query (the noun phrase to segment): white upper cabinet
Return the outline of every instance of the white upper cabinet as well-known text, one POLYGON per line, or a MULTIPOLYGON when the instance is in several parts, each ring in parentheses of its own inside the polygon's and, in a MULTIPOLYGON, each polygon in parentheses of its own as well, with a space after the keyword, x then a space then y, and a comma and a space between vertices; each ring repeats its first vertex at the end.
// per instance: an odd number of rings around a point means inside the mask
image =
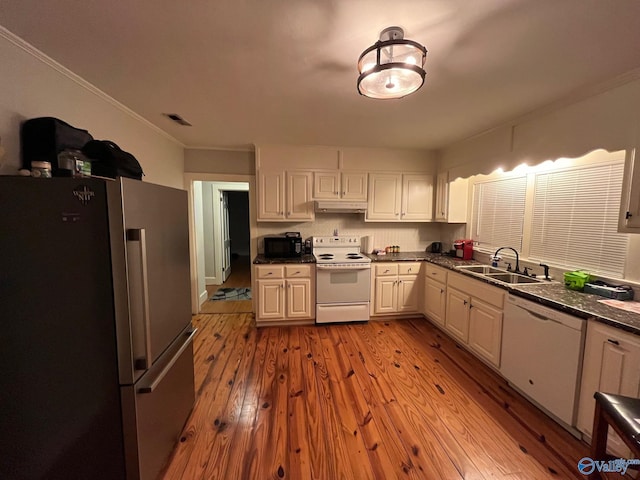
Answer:
POLYGON ((424 174, 407 174, 403 176, 402 199, 401 220, 408 221, 430 221, 433 217, 433 176, 424 174))
POLYGON ((468 189, 468 180, 460 178, 449 181, 449 173, 446 171, 438 173, 436 181, 435 210, 435 220, 450 223, 465 223, 467 219, 468 189))
POLYGON ((341 198, 346 200, 357 201, 367 201, 367 173, 363 172, 341 172, 341 198))
POLYGON ((367 173, 363 172, 317 171, 313 173, 314 181, 313 199, 321 199, 336 200, 341 199, 355 201, 367 201, 367 173))
POLYGON ((433 206, 433 176, 426 174, 404 174, 370 173, 369 178, 369 187, 368 206, 366 219, 374 221, 431 221, 433 206))
POLYGON ((283 220, 285 217, 285 175, 284 171, 261 171, 258 176, 258 220, 283 220))
POLYGON ((287 172, 281 171, 260 171, 258 175, 258 221, 312 221, 315 217, 313 206, 311 199, 312 177, 311 172, 299 171, 287 172))
POLYGON ((398 174, 387 174, 373 173, 369 175, 369 191, 368 206, 366 216, 366 220, 378 220, 395 221, 400 220, 400 213, 402 189, 402 175, 398 174))
POLYGON ((640 233, 640 159, 636 158, 639 153, 635 150, 628 153, 625 163, 624 180, 620 210, 619 226, 618 231, 629 233, 640 233))

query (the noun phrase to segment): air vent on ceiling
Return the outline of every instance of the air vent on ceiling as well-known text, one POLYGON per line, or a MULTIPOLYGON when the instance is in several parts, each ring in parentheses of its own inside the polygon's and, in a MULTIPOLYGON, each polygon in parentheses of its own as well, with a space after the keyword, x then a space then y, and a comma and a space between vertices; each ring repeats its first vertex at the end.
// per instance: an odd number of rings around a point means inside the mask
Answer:
POLYGON ((173 121, 181 125, 186 126, 192 126, 192 124, 191 124, 182 118, 179 114, 171 113, 165 113, 162 115, 164 115, 173 121))

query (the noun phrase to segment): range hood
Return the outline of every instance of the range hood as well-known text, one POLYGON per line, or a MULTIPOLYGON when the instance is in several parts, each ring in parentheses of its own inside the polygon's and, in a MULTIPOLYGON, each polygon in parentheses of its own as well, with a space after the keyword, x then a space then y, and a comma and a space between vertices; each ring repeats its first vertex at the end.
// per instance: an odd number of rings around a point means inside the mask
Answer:
POLYGON ((364 213, 367 208, 367 202, 333 201, 315 201, 315 213, 364 213))

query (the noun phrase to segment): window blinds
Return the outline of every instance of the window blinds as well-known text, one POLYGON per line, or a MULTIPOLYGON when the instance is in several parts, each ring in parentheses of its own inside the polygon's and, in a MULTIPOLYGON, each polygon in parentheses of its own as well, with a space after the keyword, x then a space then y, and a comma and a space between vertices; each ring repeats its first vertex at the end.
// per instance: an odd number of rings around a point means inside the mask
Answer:
POLYGON ((522 247, 523 223, 527 182, 526 176, 504 179, 475 184, 474 197, 472 224, 473 239, 478 242, 479 247, 493 250, 503 246, 510 246, 520 251, 522 247))
POLYGON ((623 180, 624 160, 613 164, 578 167, 562 171, 536 174, 529 257, 572 269, 581 268, 591 272, 623 278, 628 238, 627 234, 617 234, 617 225, 623 180))

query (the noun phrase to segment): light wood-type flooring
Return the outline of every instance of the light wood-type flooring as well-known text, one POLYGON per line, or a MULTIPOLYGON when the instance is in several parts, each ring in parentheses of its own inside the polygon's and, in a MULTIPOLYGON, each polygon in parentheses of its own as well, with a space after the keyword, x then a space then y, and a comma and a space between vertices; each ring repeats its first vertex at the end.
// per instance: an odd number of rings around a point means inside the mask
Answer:
POLYGON ((251 314, 201 314, 192 321, 199 329, 195 342, 196 405, 163 476, 164 480, 227 479, 422 479, 584 479, 577 471, 577 461, 588 454, 588 446, 573 437, 507 386, 504 380, 423 319, 297 327, 256 328, 251 314))
POLYGON ((249 256, 240 256, 236 258, 232 258, 231 265, 231 274, 227 280, 221 285, 207 285, 208 299, 203 302, 200 309, 200 313, 241 313, 252 312, 252 300, 234 300, 210 301, 209 299, 219 288, 228 287, 233 287, 237 288, 244 287, 251 287, 251 261, 249 256))

